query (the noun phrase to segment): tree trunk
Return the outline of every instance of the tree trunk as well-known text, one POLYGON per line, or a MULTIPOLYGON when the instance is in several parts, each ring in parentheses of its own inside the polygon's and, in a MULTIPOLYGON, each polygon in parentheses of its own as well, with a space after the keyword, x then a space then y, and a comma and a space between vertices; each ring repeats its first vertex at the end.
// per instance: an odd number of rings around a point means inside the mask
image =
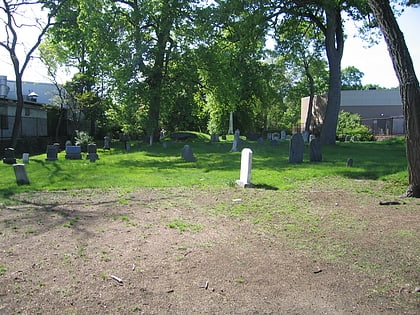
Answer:
POLYGON ((314 79, 310 71, 308 62, 305 62, 305 72, 307 79, 308 77, 310 91, 308 108, 306 121, 305 124, 305 131, 309 132, 310 130, 312 119, 313 104, 314 100, 315 92, 315 86, 314 79))
POLYGON ((24 102, 23 93, 22 82, 22 78, 19 72, 19 70, 16 70, 16 67, 19 68, 19 67, 18 63, 15 67, 16 87, 16 90, 17 98, 15 115, 13 127, 11 141, 10 145, 12 148, 16 148, 18 137, 19 139, 21 129, 22 121, 22 113, 24 102))
POLYGON ((408 165, 409 185, 406 196, 420 198, 420 93, 419 82, 416 76, 412 60, 405 42, 403 34, 400 29, 397 22, 388 0, 368 0, 368 3, 375 15, 385 39, 400 86, 400 91, 405 119, 406 135, 406 153, 408 165))
POLYGON ((342 25, 341 12, 339 7, 326 9, 326 15, 327 27, 325 31, 325 37, 326 49, 329 67, 329 80, 328 101, 320 138, 322 144, 336 144, 336 131, 341 100, 341 61, 343 53, 344 42, 342 25))

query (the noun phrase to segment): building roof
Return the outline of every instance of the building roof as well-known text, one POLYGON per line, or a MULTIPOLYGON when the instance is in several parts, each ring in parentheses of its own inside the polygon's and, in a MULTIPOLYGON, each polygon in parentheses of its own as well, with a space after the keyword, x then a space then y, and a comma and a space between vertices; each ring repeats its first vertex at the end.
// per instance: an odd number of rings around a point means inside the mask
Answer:
MULTIPOLYGON (((54 104, 54 99, 58 94, 57 88, 54 84, 50 83, 29 82, 23 81, 22 85, 24 97, 27 96, 37 94, 37 103, 52 105, 54 104)), ((7 98, 17 100, 15 81, 7 80, 7 84, 10 89, 7 98)), ((29 100, 28 98, 24 100, 29 100)))
POLYGON ((401 98, 399 89, 386 89, 384 90, 345 90, 341 91, 341 106, 402 106, 401 98))

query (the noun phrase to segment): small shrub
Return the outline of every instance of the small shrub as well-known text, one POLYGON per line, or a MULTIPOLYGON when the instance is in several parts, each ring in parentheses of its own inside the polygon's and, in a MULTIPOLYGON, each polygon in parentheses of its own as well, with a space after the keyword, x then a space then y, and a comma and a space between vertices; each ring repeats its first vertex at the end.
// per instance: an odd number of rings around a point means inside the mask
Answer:
POLYGON ((339 138, 347 136, 354 138, 356 137, 359 141, 374 141, 374 135, 369 128, 362 124, 360 115, 347 112, 341 111, 338 118, 337 131, 337 137, 339 138))

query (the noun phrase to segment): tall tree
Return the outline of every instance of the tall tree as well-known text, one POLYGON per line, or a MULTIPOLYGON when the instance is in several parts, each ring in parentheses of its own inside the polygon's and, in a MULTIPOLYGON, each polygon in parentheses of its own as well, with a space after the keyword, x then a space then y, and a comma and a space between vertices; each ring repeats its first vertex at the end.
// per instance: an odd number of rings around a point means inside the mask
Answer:
POLYGON ((43 37, 49 28, 53 25, 54 17, 60 9, 61 5, 66 1, 43 0, 35 1, 26 1, 2 0, 0 7, 0 20, 4 27, 5 32, 0 41, 0 46, 8 51, 15 75, 16 89, 17 98, 15 115, 10 146, 15 148, 20 133, 24 100, 22 85, 22 78, 27 67, 30 61, 41 42, 43 37), (29 47, 20 47, 20 43, 19 38, 23 37, 25 32, 30 32, 34 34, 35 41, 31 43, 29 47), (41 13, 43 8, 48 11, 45 21, 38 16, 32 13, 37 12, 41 13))
POLYGON ((368 11, 364 1, 349 1, 339 0, 335 1, 327 0, 288 0, 286 1, 273 1, 270 9, 272 13, 270 17, 275 24, 281 23, 286 19, 299 16, 310 22, 315 24, 324 35, 325 49, 328 61, 329 71, 329 79, 328 102, 321 133, 321 142, 324 144, 335 144, 336 140, 336 130, 340 105, 341 91, 341 62, 343 54, 345 37, 343 27, 343 12, 345 12, 354 19, 362 19, 368 11))
POLYGON ((342 82, 342 90, 359 90, 363 89, 362 81, 361 81, 364 75, 364 73, 355 67, 354 66, 350 66, 342 70, 341 78, 342 82))
MULTIPOLYGON (((420 91, 419 82, 417 78, 409 51, 405 42, 403 33, 400 29, 394 14, 390 5, 389 0, 367 0, 371 8, 383 34, 393 63, 394 69, 399 81, 400 87, 400 92, 402 101, 405 120, 406 132, 406 153, 408 165, 409 186, 406 193, 408 197, 420 198, 420 100, 420 91)), ((418 4, 420 1, 408 1, 412 4, 418 4)))

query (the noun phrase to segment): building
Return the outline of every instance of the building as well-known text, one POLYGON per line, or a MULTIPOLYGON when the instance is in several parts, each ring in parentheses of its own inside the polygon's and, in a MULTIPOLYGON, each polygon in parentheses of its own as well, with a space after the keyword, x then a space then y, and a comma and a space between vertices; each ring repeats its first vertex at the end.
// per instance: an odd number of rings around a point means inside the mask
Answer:
MULTIPOLYGON (((44 137, 48 136, 48 113, 46 105, 53 105, 58 92, 56 88, 53 84, 49 83, 23 82, 24 102, 22 113, 22 121, 20 135, 22 137, 44 137)), ((15 81, 8 81, 6 76, 0 76, 0 140, 11 139, 16 109, 16 99, 17 101, 15 81)))
MULTIPOLYGON (((373 131, 374 135, 400 135, 405 133, 404 126, 404 121, 402 104, 400 94, 398 89, 389 89, 385 90, 347 90, 341 91, 341 99, 340 110, 347 112, 358 114, 361 116, 361 122, 373 131)), ((313 117, 311 125, 311 131, 319 130, 322 124, 327 102, 327 95, 316 95, 314 99, 314 104, 312 112, 313 117)), ((309 97, 301 98, 301 121, 303 130, 307 118, 309 105, 309 97)))

